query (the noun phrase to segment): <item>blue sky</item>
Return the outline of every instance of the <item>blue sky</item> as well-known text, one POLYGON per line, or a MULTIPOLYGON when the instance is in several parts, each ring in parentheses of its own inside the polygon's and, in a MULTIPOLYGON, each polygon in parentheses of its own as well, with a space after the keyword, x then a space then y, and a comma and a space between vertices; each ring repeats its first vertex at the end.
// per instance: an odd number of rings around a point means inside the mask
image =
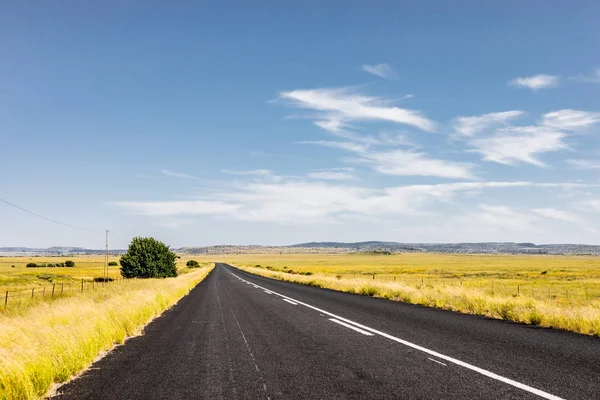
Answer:
MULTIPOLYGON (((600 243, 600 101, 599 5, 594 1, 468 2, 178 2, 176 6, 154 1, 54 2, 21 2, 0 4, 0 197, 37 213, 70 224, 100 231, 112 230, 111 247, 124 247, 135 235, 152 235, 174 246, 217 244, 288 244, 307 241, 389 240, 406 242, 529 241, 540 243, 600 243)), ((48 222, 0 203, 0 246, 74 245, 103 248, 103 234, 77 230, 48 222)))

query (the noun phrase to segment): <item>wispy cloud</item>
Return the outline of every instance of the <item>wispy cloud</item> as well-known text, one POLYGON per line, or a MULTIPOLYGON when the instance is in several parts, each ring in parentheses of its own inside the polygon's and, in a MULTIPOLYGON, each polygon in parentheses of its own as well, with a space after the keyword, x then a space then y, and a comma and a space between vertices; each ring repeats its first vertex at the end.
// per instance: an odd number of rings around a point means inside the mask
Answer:
POLYGON ((484 204, 479 206, 479 210, 457 218, 462 224, 469 225, 478 227, 482 230, 506 230, 510 232, 526 231, 530 231, 534 229, 534 224, 538 219, 537 217, 528 213, 518 212, 507 206, 501 205, 486 205, 484 204))
POLYGON ((484 160, 491 161, 507 165, 514 165, 518 163, 527 163, 538 166, 544 167, 545 163, 536 156, 541 153, 563 150, 568 148, 567 144, 562 140, 567 136, 562 132, 548 127, 530 126, 522 127, 510 127, 499 129, 493 137, 484 138, 472 140, 470 143, 476 148, 476 151, 482 154, 484 160))
POLYGON ((303 108, 315 110, 321 113, 316 119, 316 124, 323 128, 334 131, 346 126, 351 121, 384 121, 410 125, 425 131, 435 131, 435 123, 423 116, 421 112, 388 105, 390 101, 375 97, 371 97, 354 93, 348 88, 338 88, 334 89, 320 88, 305 90, 296 90, 280 93, 280 97, 290 101, 292 105, 303 108))
POLYGON ((189 215, 205 215, 226 214, 238 210, 240 206, 235 204, 229 204, 217 201, 204 201, 199 200, 195 201, 120 201, 108 203, 109 205, 123 208, 131 211, 136 214, 140 214, 160 216, 189 215))
POLYGON ((600 83, 600 68, 595 68, 593 72, 591 74, 585 75, 581 75, 570 77, 570 79, 582 82, 595 83, 600 83))
POLYGON ((574 168, 579 169, 600 169, 600 160, 577 159, 567 159, 566 164, 574 168))
POLYGON ((374 170, 386 175, 407 176, 435 176, 445 178, 453 178, 472 179, 471 165, 467 163, 454 162, 436 159, 430 157, 425 153, 402 149, 396 149, 387 151, 383 150, 375 150, 367 145, 349 142, 327 141, 313 141, 304 143, 336 148, 355 153, 356 157, 349 159, 352 161, 369 165, 374 170))
POLYGON ((600 122, 600 112, 591 112, 569 109, 560 110, 548 113, 543 116, 541 123, 543 125, 562 130, 571 131, 575 131, 584 130, 597 123, 600 122))
POLYGON ((188 174, 176 172, 164 169, 160 171, 162 174, 173 177, 188 179, 195 179, 193 180, 200 179, 196 177, 188 174))
POLYGON ((345 181, 355 179, 355 176, 349 171, 353 171, 353 169, 329 169, 327 170, 314 171, 306 174, 309 178, 313 179, 322 180, 328 180, 345 181))
POLYGON ((525 114, 521 111, 513 110, 510 111, 490 113, 477 116, 461 117, 456 118, 453 123, 454 129, 459 134, 466 136, 471 136, 487 130, 493 127, 495 127, 508 124, 508 122, 525 114))
MULTIPOLYGON (((373 188, 322 181, 297 180, 286 182, 251 182, 236 186, 226 191, 212 191, 208 197, 194 201, 128 201, 114 202, 109 204, 139 214, 158 216, 211 215, 216 217, 238 220, 303 224, 333 222, 350 217, 378 218, 384 216, 399 216, 435 214, 436 204, 447 203, 462 194, 475 193, 485 190, 507 189, 522 190, 529 188, 549 188, 562 187, 562 183, 507 182, 462 182, 428 185, 411 185, 373 188)), ((517 228, 523 224, 528 225, 535 217, 530 214, 521 214, 503 206, 489 206, 485 205, 480 207, 479 211, 467 217, 489 224, 517 228)), ((566 216, 554 212, 554 219, 566 216)), ((548 211, 540 211, 549 215, 548 211)))
POLYGON ((396 75, 392 68, 386 63, 374 65, 365 64, 362 66, 362 70, 373 75, 388 79, 395 79, 396 75))
POLYGON ((562 221, 573 222, 578 222, 579 218, 575 215, 569 212, 552 208, 537 208, 532 210, 536 214, 540 216, 548 218, 562 221))
POLYGON ((481 153, 485 161, 491 161, 507 165, 516 165, 520 163, 526 163, 542 167, 547 165, 538 157, 544 153, 570 149, 565 140, 569 135, 586 132, 590 127, 600 122, 600 113, 568 109, 564 109, 547 113, 542 116, 536 125, 520 126, 508 125, 509 121, 524 114, 520 111, 512 111, 486 114, 478 116, 455 118, 454 126, 460 137, 467 141, 474 149, 473 151, 481 153))
POLYGON ((557 87, 559 83, 559 77, 551 75, 540 74, 528 77, 518 77, 513 79, 509 81, 509 85, 524 88, 528 88, 534 91, 544 88, 550 88, 557 87))
POLYGON ((242 170, 230 170, 224 169, 220 171, 225 174, 231 175, 246 176, 252 175, 259 176, 265 176, 272 175, 272 171, 267 169, 242 170))

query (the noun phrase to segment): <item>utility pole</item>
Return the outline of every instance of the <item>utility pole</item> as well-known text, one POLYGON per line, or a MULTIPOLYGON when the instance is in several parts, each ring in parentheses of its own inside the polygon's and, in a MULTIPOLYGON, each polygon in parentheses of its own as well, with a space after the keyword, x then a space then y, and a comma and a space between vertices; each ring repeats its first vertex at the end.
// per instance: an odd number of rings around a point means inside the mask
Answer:
POLYGON ((108 238, 109 230, 106 230, 105 258, 104 275, 104 283, 107 284, 108 276, 108 257, 109 259, 108 250, 108 238))

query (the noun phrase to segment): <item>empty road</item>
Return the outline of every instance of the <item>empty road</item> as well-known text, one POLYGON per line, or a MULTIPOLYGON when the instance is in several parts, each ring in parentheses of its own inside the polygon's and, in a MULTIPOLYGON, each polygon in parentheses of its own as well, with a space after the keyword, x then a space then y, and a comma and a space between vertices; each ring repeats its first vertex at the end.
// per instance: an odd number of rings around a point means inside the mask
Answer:
POLYGON ((59 388, 58 399, 441 399, 447 398, 468 399, 600 399, 600 340, 596 338, 460 314, 390 301, 281 282, 245 273, 224 264, 218 264, 212 273, 173 308, 147 326, 144 335, 130 339, 95 364, 83 376, 59 388))

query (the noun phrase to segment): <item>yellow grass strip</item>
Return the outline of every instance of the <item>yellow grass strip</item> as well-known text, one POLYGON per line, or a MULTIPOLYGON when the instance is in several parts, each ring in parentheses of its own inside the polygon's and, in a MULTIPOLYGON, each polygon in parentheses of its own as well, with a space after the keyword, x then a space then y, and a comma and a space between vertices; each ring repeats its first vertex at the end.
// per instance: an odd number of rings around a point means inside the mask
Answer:
POLYGON ((404 302, 454 311, 552 328, 561 329, 584 334, 600 336, 600 300, 594 300, 577 302, 548 299, 538 299, 517 295, 496 294, 492 295, 479 288, 456 286, 432 287, 428 285, 416 286, 400 282, 372 280, 368 277, 346 277, 340 278, 330 275, 318 273, 308 276, 292 274, 260 268, 235 266, 240 269, 255 274, 284 281, 331 289, 339 291, 384 298, 404 302))
POLYGON ((115 344, 124 342, 127 337, 138 334, 143 326, 174 304, 209 274, 212 268, 202 268, 175 278, 160 279, 130 280, 95 291, 64 298, 59 298, 52 302, 43 302, 22 310, 9 311, 0 315, 0 399, 34 399, 42 397, 53 384, 64 382, 90 365, 99 354, 112 348, 115 344))

